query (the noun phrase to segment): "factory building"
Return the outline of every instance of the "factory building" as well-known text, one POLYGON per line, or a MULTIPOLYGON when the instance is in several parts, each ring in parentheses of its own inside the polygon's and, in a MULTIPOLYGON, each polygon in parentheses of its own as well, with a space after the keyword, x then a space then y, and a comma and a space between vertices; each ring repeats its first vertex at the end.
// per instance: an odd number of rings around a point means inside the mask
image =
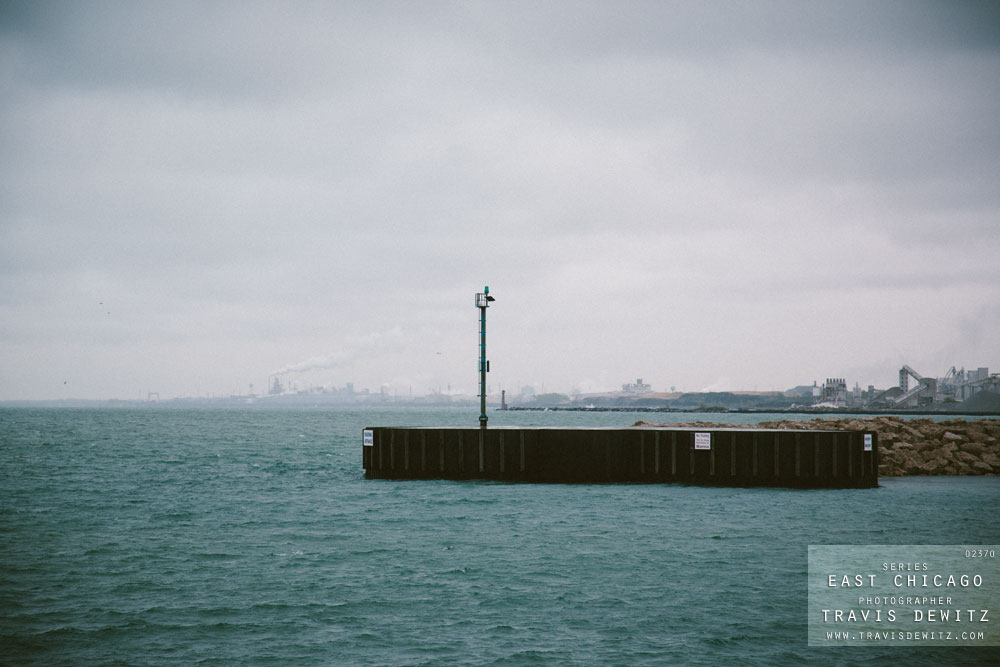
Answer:
POLYGON ((818 405, 823 407, 842 408, 848 407, 848 397, 846 379, 842 378, 827 378, 821 389, 818 405))
POLYGON ((980 367, 974 370, 957 369, 953 366, 944 377, 935 378, 923 376, 908 365, 903 365, 899 371, 899 385, 874 396, 870 390, 867 407, 880 408, 914 408, 931 406, 947 403, 962 403, 982 391, 1000 393, 1000 374, 990 375, 988 368, 980 367))
POLYGON ((652 386, 644 383, 642 378, 638 378, 635 383, 622 384, 622 392, 626 394, 645 394, 652 393, 652 386))
MULTIPOLYGON (((857 383, 849 392, 845 378, 827 378, 821 386, 814 383, 812 388, 813 406, 823 408, 905 409, 932 408, 936 410, 938 406, 962 403, 982 392, 991 392, 1000 396, 1000 374, 990 374, 988 368, 982 367, 971 370, 952 368, 942 377, 925 377, 908 365, 903 365, 899 370, 898 385, 882 391, 869 384, 865 393, 857 383)), ((983 405, 992 404, 992 401, 977 401, 983 405)))

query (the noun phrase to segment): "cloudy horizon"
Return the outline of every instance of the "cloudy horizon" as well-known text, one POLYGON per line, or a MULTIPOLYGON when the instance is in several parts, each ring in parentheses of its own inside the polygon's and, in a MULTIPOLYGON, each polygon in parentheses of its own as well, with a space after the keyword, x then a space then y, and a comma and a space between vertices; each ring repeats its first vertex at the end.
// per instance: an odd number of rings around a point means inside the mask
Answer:
POLYGON ((497 299, 487 315, 492 389, 603 392, 641 377, 657 391, 780 390, 833 377, 889 388, 903 363, 928 376, 943 376, 951 366, 1000 370, 1000 9, 990 2, 671 2, 59 3, 14 1, 0 6, 0 400, 222 395, 263 390, 270 374, 289 372, 305 383, 424 393, 446 389, 476 394, 479 322, 472 297, 487 284, 497 299))

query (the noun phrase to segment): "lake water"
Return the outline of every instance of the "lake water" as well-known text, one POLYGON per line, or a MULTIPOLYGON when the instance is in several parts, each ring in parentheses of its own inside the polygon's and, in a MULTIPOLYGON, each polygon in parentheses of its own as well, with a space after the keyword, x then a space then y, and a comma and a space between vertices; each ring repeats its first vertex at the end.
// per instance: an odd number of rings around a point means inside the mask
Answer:
MULTIPOLYGON (((1000 659, 997 648, 923 647, 808 648, 805 587, 809 544, 1000 544, 1000 478, 883 478, 881 488, 866 490, 729 489, 665 485, 543 485, 478 482, 364 480, 361 465, 361 433, 367 425, 477 425, 477 409, 28 409, 0 409, 0 663, 10 665, 176 664, 189 665, 719 664, 836 665, 853 662, 881 664, 982 664, 1000 659)), ((490 425, 626 426, 641 418, 735 422, 775 419, 777 415, 490 412, 490 425)))

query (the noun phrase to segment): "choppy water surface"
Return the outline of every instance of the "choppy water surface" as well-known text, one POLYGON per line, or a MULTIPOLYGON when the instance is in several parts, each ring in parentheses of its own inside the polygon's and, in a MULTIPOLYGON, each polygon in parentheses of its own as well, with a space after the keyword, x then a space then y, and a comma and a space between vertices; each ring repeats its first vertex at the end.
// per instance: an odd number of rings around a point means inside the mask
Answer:
MULTIPOLYGON (((715 664, 727 660, 743 664, 980 664, 1000 657, 995 649, 927 648, 810 648, 806 646, 806 561, 808 544, 953 544, 1000 543, 1000 481, 996 478, 891 478, 874 490, 810 490, 701 488, 676 485, 544 485, 432 481, 365 481, 361 468, 361 430, 368 425, 476 424, 476 410, 324 410, 0 409, 0 660, 3 664, 284 664, 715 664)), ((491 424, 627 426, 644 415, 616 413, 527 413, 491 413, 491 424)), ((698 415, 702 420, 769 419, 773 416, 698 415)))

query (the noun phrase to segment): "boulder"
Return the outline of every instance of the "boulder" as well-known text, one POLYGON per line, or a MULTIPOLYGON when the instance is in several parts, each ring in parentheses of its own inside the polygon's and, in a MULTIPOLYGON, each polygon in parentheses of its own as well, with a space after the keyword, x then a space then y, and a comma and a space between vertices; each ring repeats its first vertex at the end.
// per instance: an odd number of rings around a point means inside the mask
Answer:
POLYGON ((920 474, 924 472, 922 468, 923 462, 911 453, 904 453, 900 463, 902 470, 909 474, 920 474))
POLYGON ((984 452, 987 451, 984 445, 974 442, 967 442, 960 445, 961 451, 970 453, 980 458, 984 452))
POLYGON ((967 452, 962 451, 958 451, 953 455, 955 460, 969 464, 975 463, 980 461, 980 459, 974 455, 967 452))
POLYGON ((924 463, 920 467, 926 474, 933 475, 943 475, 948 462, 943 459, 939 458, 924 463))
POLYGON ((942 440, 947 440, 955 442, 961 442, 966 440, 965 436, 951 431, 946 431, 942 436, 942 440))
POLYGON ((971 464, 971 468, 977 472, 974 474, 990 474, 993 472, 993 468, 987 463, 980 461, 971 464))
POLYGON ((988 437, 985 431, 977 428, 967 428, 965 434, 969 441, 974 442, 981 443, 985 442, 986 438, 988 437))
POLYGON ((947 460, 946 455, 941 452, 939 448, 931 448, 929 449, 919 450, 915 453, 923 460, 928 461, 940 459, 947 460))
POLYGON ((995 469, 1000 469, 1000 455, 992 452, 986 452, 981 455, 982 461, 990 465, 995 469))

